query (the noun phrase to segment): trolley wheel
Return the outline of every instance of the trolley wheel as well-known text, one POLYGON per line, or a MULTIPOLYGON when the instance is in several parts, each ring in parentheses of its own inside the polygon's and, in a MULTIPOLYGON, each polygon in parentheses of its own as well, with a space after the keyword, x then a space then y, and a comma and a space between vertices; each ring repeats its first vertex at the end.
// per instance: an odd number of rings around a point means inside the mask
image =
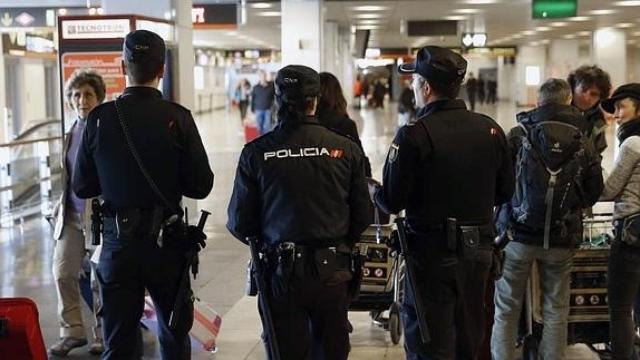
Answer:
POLYGON ((523 360, 538 360, 538 347, 539 343, 537 337, 534 335, 529 335, 524 339, 523 350, 523 360))
POLYGON ((393 303, 390 308, 389 313, 388 327, 390 334, 391 340, 394 345, 398 344, 402 335, 402 327, 400 319, 400 314, 399 307, 398 303, 393 303))

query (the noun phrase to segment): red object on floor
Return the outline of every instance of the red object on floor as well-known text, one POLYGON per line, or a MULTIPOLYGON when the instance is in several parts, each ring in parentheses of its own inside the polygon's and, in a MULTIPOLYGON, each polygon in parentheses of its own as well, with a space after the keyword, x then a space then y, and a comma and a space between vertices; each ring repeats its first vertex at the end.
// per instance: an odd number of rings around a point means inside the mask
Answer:
POLYGON ((244 128, 245 139, 247 143, 255 139, 259 136, 259 133, 257 127, 249 125, 245 125, 244 128))
POLYGON ((39 322, 39 316, 36 304, 32 300, 25 298, 0 298, 0 359, 41 360, 45 360, 48 358, 39 322))

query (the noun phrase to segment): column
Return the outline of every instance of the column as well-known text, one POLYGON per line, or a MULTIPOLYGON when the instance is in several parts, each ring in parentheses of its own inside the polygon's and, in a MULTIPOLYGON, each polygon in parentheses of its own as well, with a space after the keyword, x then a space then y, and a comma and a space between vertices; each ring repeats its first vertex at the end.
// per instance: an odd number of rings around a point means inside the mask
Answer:
POLYGON ((282 65, 299 64, 308 66, 318 71, 322 69, 322 49, 321 45, 322 41, 322 11, 322 0, 281 0, 281 39, 282 65))
POLYGON ((546 54, 546 48, 543 46, 522 46, 518 48, 518 54, 516 60, 515 95, 516 105, 521 106, 532 106, 536 105, 537 99, 537 90, 545 78, 546 54))
POLYGON ((569 73, 577 67, 578 65, 576 61, 579 57, 579 45, 578 40, 568 39, 552 40, 549 46, 548 63, 547 75, 550 77, 562 79, 566 79, 569 73))
POLYGON ((611 80, 614 89, 619 86, 627 82, 627 59, 626 52, 627 48, 625 31, 609 28, 603 28, 595 31, 593 35, 592 56, 593 62, 609 73, 611 80))

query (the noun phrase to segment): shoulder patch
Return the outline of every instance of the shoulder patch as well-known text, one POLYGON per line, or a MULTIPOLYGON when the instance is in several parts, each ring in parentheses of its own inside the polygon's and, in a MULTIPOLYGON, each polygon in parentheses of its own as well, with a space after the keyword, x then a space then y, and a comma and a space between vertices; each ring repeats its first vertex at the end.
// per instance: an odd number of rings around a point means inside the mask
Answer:
POLYGON ((387 162, 391 163, 395 162, 398 156, 399 145, 392 143, 390 147, 387 159, 387 162))

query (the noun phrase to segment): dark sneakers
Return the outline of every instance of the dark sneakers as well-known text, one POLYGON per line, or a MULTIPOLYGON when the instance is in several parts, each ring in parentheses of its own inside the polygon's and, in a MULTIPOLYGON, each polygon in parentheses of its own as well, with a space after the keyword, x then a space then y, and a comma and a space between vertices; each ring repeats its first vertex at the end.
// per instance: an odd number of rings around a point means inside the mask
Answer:
POLYGON ((88 343, 86 338, 82 338, 64 337, 66 338, 61 338, 61 340, 49 349, 49 354, 57 356, 66 356, 72 349, 84 346, 88 343))

